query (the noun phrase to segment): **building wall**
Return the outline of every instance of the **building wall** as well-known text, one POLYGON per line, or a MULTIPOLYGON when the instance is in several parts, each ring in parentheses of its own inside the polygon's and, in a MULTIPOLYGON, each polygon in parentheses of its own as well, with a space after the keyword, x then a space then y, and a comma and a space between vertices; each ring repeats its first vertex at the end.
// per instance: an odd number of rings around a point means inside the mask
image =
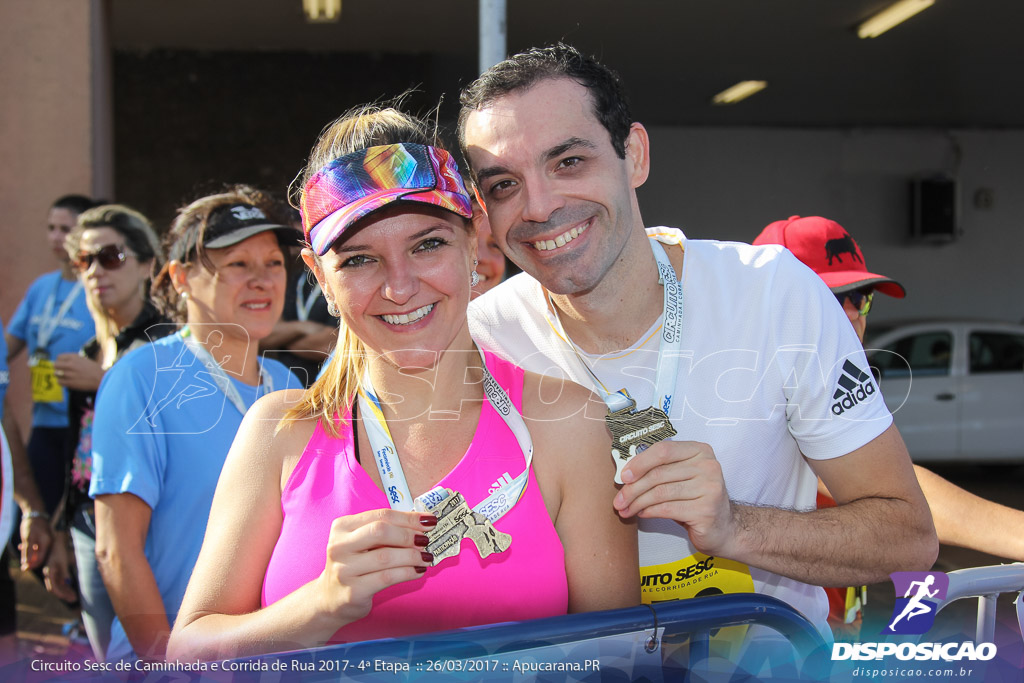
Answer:
MULTIPOLYGON (((979 130, 738 127, 653 127, 651 132, 653 169, 640 195, 645 221, 681 225, 690 235, 750 241, 766 223, 793 215, 825 215, 844 224, 860 242, 871 268, 901 280, 910 291, 906 301, 878 301, 874 318, 944 315, 971 315, 1014 320, 1024 319, 1024 306, 1014 294, 1024 286, 1024 271, 1015 261, 1024 246, 1024 197, 1016 190, 1024 184, 1024 130, 979 130), (913 176, 938 173, 953 175, 959 180, 962 235, 952 243, 939 246, 909 242, 909 181, 913 176), (985 187, 995 199, 990 209, 976 208, 972 197, 985 187)), ((406 103, 414 111, 426 111, 444 91, 443 118, 454 118, 458 87, 451 76, 473 68, 432 56, 360 55, 339 53, 154 51, 118 53, 115 60, 116 171, 118 198, 150 214, 161 228, 167 224, 176 205, 199 189, 227 181, 246 181, 281 193, 301 166, 320 127, 352 105, 393 95, 418 84, 420 92, 406 103)))
POLYGON ((422 91, 406 98, 407 110, 427 115, 436 99, 425 94, 439 91, 433 56, 411 59, 407 56, 300 52, 207 52, 156 50, 147 52, 119 51, 114 55, 114 119, 117 143, 115 156, 118 199, 138 209, 151 218, 160 231, 166 229, 179 206, 203 194, 219 190, 227 183, 247 183, 284 197, 286 188, 302 167, 322 128, 354 106, 372 102, 382 103, 414 87, 422 91))
MULTIPOLYGON (((250 182, 281 193, 297 171, 321 127, 353 104, 392 96, 417 84, 422 92, 409 100, 414 111, 428 110, 438 92, 447 92, 441 116, 450 121, 457 98, 453 79, 466 68, 440 59, 330 53, 208 53, 173 51, 118 53, 113 60, 113 105, 106 104, 104 72, 110 68, 102 22, 103 2, 8 0, 0 4, 0 150, 0 203, 6 211, 0 230, 10 248, 0 250, 0 316, 7 321, 31 279, 55 266, 44 242, 46 209, 57 195, 72 192, 100 195, 138 207, 164 229, 178 204, 225 182, 250 182), (114 154, 104 153, 112 145, 107 118, 113 121, 114 154)), ((766 223, 792 215, 826 215, 845 225, 859 241, 873 270, 901 279, 910 292, 906 302, 879 301, 873 319, 916 316, 967 315, 1016 320, 1024 319, 1024 273, 1017 256, 1024 250, 1024 197, 1017 191, 1024 181, 1024 130, 841 129, 657 127, 651 129, 653 169, 640 194, 646 223, 677 225, 694 237, 751 240, 766 223), (907 182, 917 174, 941 172, 959 180, 963 234, 953 243, 937 246, 909 242, 907 182), (994 199, 989 209, 975 206, 972 198, 982 188, 994 199)), ((25 392, 22 364, 15 364, 13 396, 25 392)))
POLYGON ((967 316, 1021 321, 1024 317, 1024 267, 1020 266, 1024 245, 1024 164, 1024 130, 873 130, 734 128, 652 128, 652 172, 639 197, 646 224, 678 225, 691 237, 751 241, 767 223, 794 215, 823 215, 842 223, 860 243, 870 269, 900 280, 909 292, 905 301, 879 299, 871 315, 876 320, 898 317, 967 316), (953 243, 938 245, 910 242, 908 180, 917 174, 951 174, 959 180, 962 234, 953 243), (990 208, 979 208, 973 199, 980 188, 989 190, 993 201, 990 208))
MULTIPOLYGON (((92 28, 100 4, 96 1, 65 0, 42 2, 35 0, 5 0, 0 3, 0 162, 0 207, 4 207, 0 233, 4 246, 0 251, 0 318, 7 322, 31 281, 37 276, 57 266, 45 242, 46 220, 49 207, 56 197, 72 192, 90 194, 94 191, 93 154, 93 117, 92 28)), ((11 394, 19 418, 24 422, 30 407, 15 399, 29 395, 24 355, 13 365, 11 394)))

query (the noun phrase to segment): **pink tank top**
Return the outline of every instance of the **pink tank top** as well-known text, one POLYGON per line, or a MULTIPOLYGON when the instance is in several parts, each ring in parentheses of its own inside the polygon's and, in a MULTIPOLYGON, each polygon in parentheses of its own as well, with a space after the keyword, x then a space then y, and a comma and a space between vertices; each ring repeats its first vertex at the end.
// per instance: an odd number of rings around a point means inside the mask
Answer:
MULTIPOLYGON (((369 616, 338 629, 329 642, 340 643, 408 635, 485 624, 566 614, 568 599, 563 547, 548 514, 532 469, 525 493, 515 507, 495 523, 497 529, 513 536, 510 548, 481 560, 473 541, 463 539, 460 553, 427 570, 423 578, 386 588, 375 595, 369 616)), ((267 567, 262 594, 262 606, 272 604, 320 575, 325 565, 327 541, 334 518, 389 506, 384 494, 355 459, 350 418, 348 414, 339 440, 329 437, 318 424, 282 493, 283 521, 280 536, 267 567)), ((471 507, 482 501, 493 487, 519 475, 525 463, 520 446, 502 419, 485 399, 473 440, 464 457, 438 484, 462 493, 471 507)), ((486 365, 518 409, 522 406, 523 370, 487 352, 486 365)), ((373 459, 361 458, 372 468, 373 459)))

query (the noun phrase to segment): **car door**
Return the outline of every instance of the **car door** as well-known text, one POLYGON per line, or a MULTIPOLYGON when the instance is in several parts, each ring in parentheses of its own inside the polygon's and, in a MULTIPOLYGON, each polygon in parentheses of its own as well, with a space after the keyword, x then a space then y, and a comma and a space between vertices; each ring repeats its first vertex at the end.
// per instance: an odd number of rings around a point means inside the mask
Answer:
POLYGON ((914 330, 889 341, 870 353, 871 364, 878 374, 881 392, 914 461, 954 460, 958 457, 960 437, 959 423, 958 380, 953 371, 953 360, 958 350, 958 344, 952 329, 940 328, 914 330))
POLYGON ((988 461, 993 460, 1024 459, 1024 335, 1002 330, 978 328, 970 331, 968 339, 969 364, 962 392, 962 438, 961 449, 966 460, 988 461))

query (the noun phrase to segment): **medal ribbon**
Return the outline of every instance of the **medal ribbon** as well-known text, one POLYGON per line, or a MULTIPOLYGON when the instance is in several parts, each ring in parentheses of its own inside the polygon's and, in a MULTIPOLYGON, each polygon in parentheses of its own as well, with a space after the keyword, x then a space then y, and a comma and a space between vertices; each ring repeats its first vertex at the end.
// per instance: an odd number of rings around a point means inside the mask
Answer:
MULTIPOLYGON (((655 405, 668 415, 671 408, 679 361, 682 337, 682 283, 677 278, 664 246, 656 240, 650 239, 650 244, 657 263, 659 274, 659 282, 664 288, 662 326, 655 385, 655 405)), ((553 325, 559 336, 565 340, 591 380, 592 389, 600 396, 611 413, 636 406, 633 400, 623 391, 611 392, 591 370, 562 326, 556 307, 549 293, 553 316, 553 325)))
POLYGON ((77 296, 82 292, 83 288, 81 281, 77 280, 54 316, 53 311, 62 278, 58 276, 56 284, 47 299, 42 312, 42 317, 37 334, 37 349, 45 351, 53 333, 72 305, 77 296))
POLYGON ((310 292, 307 296, 303 297, 303 284, 306 280, 305 275, 300 275, 297 281, 296 290, 296 304, 297 318, 301 321, 307 321, 313 306, 318 298, 322 293, 319 283, 315 284, 310 292))
MULTIPOLYGON (((393 439, 388 429, 379 398, 374 391, 367 371, 364 375, 358 398, 361 413, 370 418, 363 421, 385 493, 392 509, 408 511, 415 509, 429 509, 445 498, 443 487, 436 487, 413 500, 393 439)), ((472 509, 493 523, 513 508, 522 496, 527 484, 533 455, 532 439, 522 416, 503 389, 487 369, 482 350, 480 352, 483 374, 483 387, 486 398, 512 432, 524 454, 525 468, 510 484, 499 488, 472 509)))
MULTIPOLYGON (((180 333, 186 346, 206 368, 213 378, 216 385, 237 410, 244 416, 250 406, 246 405, 242 399, 237 389, 227 374, 205 347, 193 338, 190 330, 187 325, 180 333)), ((261 396, 274 391, 273 377, 260 362, 261 396)))

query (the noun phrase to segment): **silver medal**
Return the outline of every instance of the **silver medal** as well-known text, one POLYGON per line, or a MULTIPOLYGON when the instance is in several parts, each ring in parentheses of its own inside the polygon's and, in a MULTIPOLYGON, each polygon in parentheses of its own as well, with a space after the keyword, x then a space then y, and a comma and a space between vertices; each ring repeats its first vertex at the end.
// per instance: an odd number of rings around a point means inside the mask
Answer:
MULTIPOLYGON (((447 495, 440 500, 432 494, 433 504, 424 506, 426 510, 436 515, 438 519, 437 525, 427 533, 428 543, 425 550, 434 556, 434 566, 444 559, 459 554, 463 537, 468 538, 474 542, 481 557, 485 558, 493 553, 503 552, 509 547, 512 539, 510 535, 496 530, 490 521, 483 515, 470 509, 462 494, 449 489, 443 489, 447 495)), ((434 489, 439 494, 441 489, 434 489)))
POLYGON ((654 405, 642 410, 635 410, 635 402, 631 400, 629 406, 620 410, 607 413, 605 420, 612 437, 612 455, 616 470, 614 480, 616 484, 623 484, 621 477, 622 470, 633 457, 655 443, 668 439, 677 434, 666 413, 654 405))

